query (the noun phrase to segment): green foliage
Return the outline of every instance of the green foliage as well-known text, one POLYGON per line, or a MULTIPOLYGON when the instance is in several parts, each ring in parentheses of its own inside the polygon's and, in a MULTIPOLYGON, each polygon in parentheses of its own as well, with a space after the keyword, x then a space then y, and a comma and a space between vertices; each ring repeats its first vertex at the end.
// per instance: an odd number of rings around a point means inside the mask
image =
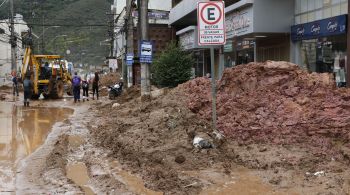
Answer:
MULTIPOLYGON (((100 42, 108 39, 107 26, 94 26, 90 27, 74 26, 77 25, 86 25, 90 24, 107 25, 107 18, 112 16, 107 16, 106 13, 110 12, 111 0, 14 0, 15 13, 18 13, 24 16, 24 20, 29 24, 34 24, 32 32, 39 36, 42 34, 43 29, 41 25, 43 22, 47 25, 62 26, 58 28, 50 28, 44 27, 45 31, 44 37, 45 49, 45 54, 56 54, 64 56, 70 61, 77 63, 81 63, 81 59, 85 63, 98 65, 102 64, 105 58, 109 53, 109 46, 101 46, 100 42), (71 55, 66 55, 67 48, 71 51, 71 55), (62 35, 68 35, 63 38, 62 35), (81 55, 85 52, 84 56, 81 55)), ((8 3, 3 4, 5 5, 0 10, 0 19, 7 19, 9 15, 9 10, 8 3)), ((41 53, 41 51, 37 51, 39 44, 41 49, 42 40, 34 38, 35 53, 41 53)))
POLYGON ((152 65, 153 81, 157 86, 164 87, 175 87, 179 84, 183 83, 189 80, 192 76, 191 69, 194 63, 194 59, 193 59, 192 55, 183 50, 183 48, 179 47, 172 41, 167 47, 154 62, 152 65))

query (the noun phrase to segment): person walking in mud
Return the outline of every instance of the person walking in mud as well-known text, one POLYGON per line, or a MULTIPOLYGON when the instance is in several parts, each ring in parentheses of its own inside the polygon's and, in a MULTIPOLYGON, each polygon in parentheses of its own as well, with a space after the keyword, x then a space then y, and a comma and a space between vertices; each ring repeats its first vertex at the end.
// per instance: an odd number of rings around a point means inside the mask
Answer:
POLYGON ((93 94, 93 98, 92 98, 94 101, 94 96, 96 92, 97 101, 99 98, 99 77, 98 72, 95 72, 95 75, 93 79, 92 86, 93 94))
POLYGON ((80 92, 81 82, 81 78, 77 75, 77 71, 76 73, 75 71, 74 76, 72 80, 73 90, 74 99, 74 103, 76 103, 78 100, 80 103, 80 92))
POLYGON ((84 103, 85 99, 88 101, 89 101, 88 97, 89 97, 88 93, 89 87, 89 82, 87 78, 86 79, 82 81, 83 96, 83 101, 84 103))
POLYGON ((30 74, 27 74, 23 82, 24 96, 24 105, 25 107, 29 107, 29 101, 31 97, 33 87, 33 83, 30 78, 31 77, 30 74))
POLYGON ((12 74, 13 89, 13 95, 14 97, 17 93, 17 96, 19 96, 18 84, 18 80, 16 72, 14 71, 12 74))

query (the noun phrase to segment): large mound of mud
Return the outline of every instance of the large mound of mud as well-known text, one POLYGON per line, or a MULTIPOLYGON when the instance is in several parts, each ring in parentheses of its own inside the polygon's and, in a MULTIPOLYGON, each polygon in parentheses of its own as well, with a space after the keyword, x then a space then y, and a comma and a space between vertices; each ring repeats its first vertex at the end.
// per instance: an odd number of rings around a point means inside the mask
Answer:
MULTIPOLYGON (((262 143, 283 144, 304 143, 322 154, 333 152, 334 140, 349 144, 350 136, 350 91, 346 89, 336 89, 332 75, 326 74, 309 73, 301 69, 297 65, 285 62, 275 62, 269 61, 265 63, 253 63, 226 69, 222 78, 218 83, 217 101, 218 127, 225 135, 245 144, 252 143, 262 143)), ((188 106, 191 110, 207 120, 211 119, 211 91, 210 80, 203 78, 199 78, 188 82, 179 87, 188 95, 188 106)))
POLYGON ((109 73, 105 75, 101 75, 100 78, 100 84, 103 86, 108 86, 113 85, 118 82, 120 81, 121 75, 120 77, 119 73, 109 73))

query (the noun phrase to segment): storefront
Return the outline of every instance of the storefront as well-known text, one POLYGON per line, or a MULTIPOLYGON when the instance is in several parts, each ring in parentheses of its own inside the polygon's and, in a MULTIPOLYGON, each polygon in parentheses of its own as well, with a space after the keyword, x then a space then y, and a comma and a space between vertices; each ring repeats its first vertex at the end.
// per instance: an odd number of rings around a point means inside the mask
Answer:
POLYGON ((346 85, 346 79, 347 47, 347 38, 346 34, 347 30, 347 14, 324 19, 302 24, 295 25, 291 27, 291 37, 294 44, 298 45, 299 57, 301 60, 301 65, 306 69, 312 72, 326 73, 324 72, 334 73, 335 81, 339 87, 346 85))
POLYGON ((292 23, 290 19, 293 17, 294 12, 289 8, 294 6, 292 1, 276 1, 268 0, 260 1, 242 0, 226 8, 225 13, 227 39, 232 42, 233 48, 232 50, 224 50, 225 54, 225 65, 230 63, 233 65, 245 64, 250 62, 272 60, 282 60, 289 61, 290 45, 290 37, 289 30, 292 23), (270 10, 276 10, 273 12, 270 10))
MULTIPOLYGON (((206 73, 211 73, 211 63, 210 58, 209 47, 203 46, 199 46, 198 44, 197 37, 198 35, 196 26, 190 26, 177 32, 176 35, 179 36, 179 44, 186 50, 192 53, 193 56, 195 60, 195 64, 193 66, 193 77, 200 77, 205 76, 208 74, 206 73)), ((215 49, 215 60, 214 64, 216 75, 217 78, 219 71, 219 49, 215 49)))

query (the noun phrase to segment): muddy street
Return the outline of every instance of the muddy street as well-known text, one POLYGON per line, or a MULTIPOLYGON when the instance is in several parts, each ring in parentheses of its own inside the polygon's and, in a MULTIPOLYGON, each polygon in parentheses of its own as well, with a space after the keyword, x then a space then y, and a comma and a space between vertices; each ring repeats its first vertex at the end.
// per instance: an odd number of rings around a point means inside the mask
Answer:
MULTIPOLYGON (((256 100, 272 101, 261 95, 255 94, 257 90, 249 90, 250 96, 239 96, 248 99, 252 104, 240 104, 241 112, 231 114, 237 118, 227 118, 223 109, 219 107, 219 122, 223 131, 213 132, 208 119, 210 100, 206 100, 208 79, 199 78, 190 81, 172 90, 152 88, 151 101, 143 101, 140 96, 140 88, 136 86, 127 89, 114 100, 110 100, 105 90, 100 99, 74 103, 73 98, 69 96, 56 100, 33 100, 30 107, 22 107, 22 95, 13 97, 9 89, 1 90, 2 98, 0 102, 0 152, 0 194, 107 194, 158 195, 175 194, 224 195, 296 194, 337 194, 346 195, 350 194, 349 153, 347 137, 337 137, 347 132, 346 128, 340 128, 334 121, 342 121, 346 124, 342 118, 334 118, 331 109, 339 110, 343 107, 328 106, 330 100, 312 97, 314 101, 298 103, 298 108, 313 113, 315 109, 313 102, 326 102, 327 109, 301 119, 291 118, 296 122, 294 126, 276 126, 272 131, 264 127, 266 119, 257 124, 253 114, 269 117, 262 112, 268 108, 251 108, 251 105, 265 106, 256 100), (307 128, 305 121, 317 120, 316 116, 326 119, 322 125, 328 125, 328 134, 321 133, 307 134, 301 128, 315 130, 316 122, 307 128), (234 130, 224 121, 237 126, 234 130), (256 126, 244 126, 248 122, 252 122, 256 126), (205 140, 205 144, 196 142, 196 139, 205 140), (253 112, 249 115, 240 116, 245 112, 253 112), (201 99, 202 104, 197 104, 197 99, 201 99), (240 135, 238 131, 246 133, 240 135)), ((264 70, 269 68, 275 70, 276 66, 256 64, 240 71, 251 71, 248 75, 256 75, 257 80, 271 79, 271 70, 266 77, 264 70)), ((338 91, 325 84, 318 86, 340 101, 348 101, 348 92, 338 91)), ((299 109, 279 108, 275 112, 274 103, 267 104, 272 116, 288 117, 299 109)), ((235 72, 226 74, 221 82, 225 84, 219 92, 219 101, 229 97, 222 92, 233 86, 230 80, 236 77, 235 72)), ((291 78, 291 83, 307 90, 309 83, 294 80, 308 78, 309 74, 296 69, 297 78, 291 78)), ((273 96, 288 104, 282 106, 296 105, 300 98, 284 100, 285 96, 282 92, 273 96)), ((261 92, 270 86, 256 84, 243 87, 258 87, 261 92)), ((283 67, 275 71, 279 79, 278 74, 284 74, 283 67)), ((232 112, 231 105, 220 103, 232 112)), ((322 82, 317 77, 313 75, 314 82, 322 82)), ((287 64, 285 68, 295 67, 287 64)), ((290 90, 284 87, 278 90, 290 90)), ((243 93, 240 87, 237 93, 243 93)))
POLYGON ((57 122, 65 120, 73 113, 73 109, 63 108, 37 107, 26 108, 19 106, 14 103, 10 103, 0 102, 0 141, 1 139, 0 175, 1 180, 0 185, 1 192, 15 192, 15 181, 18 163, 38 149, 45 141, 53 126, 57 122))

